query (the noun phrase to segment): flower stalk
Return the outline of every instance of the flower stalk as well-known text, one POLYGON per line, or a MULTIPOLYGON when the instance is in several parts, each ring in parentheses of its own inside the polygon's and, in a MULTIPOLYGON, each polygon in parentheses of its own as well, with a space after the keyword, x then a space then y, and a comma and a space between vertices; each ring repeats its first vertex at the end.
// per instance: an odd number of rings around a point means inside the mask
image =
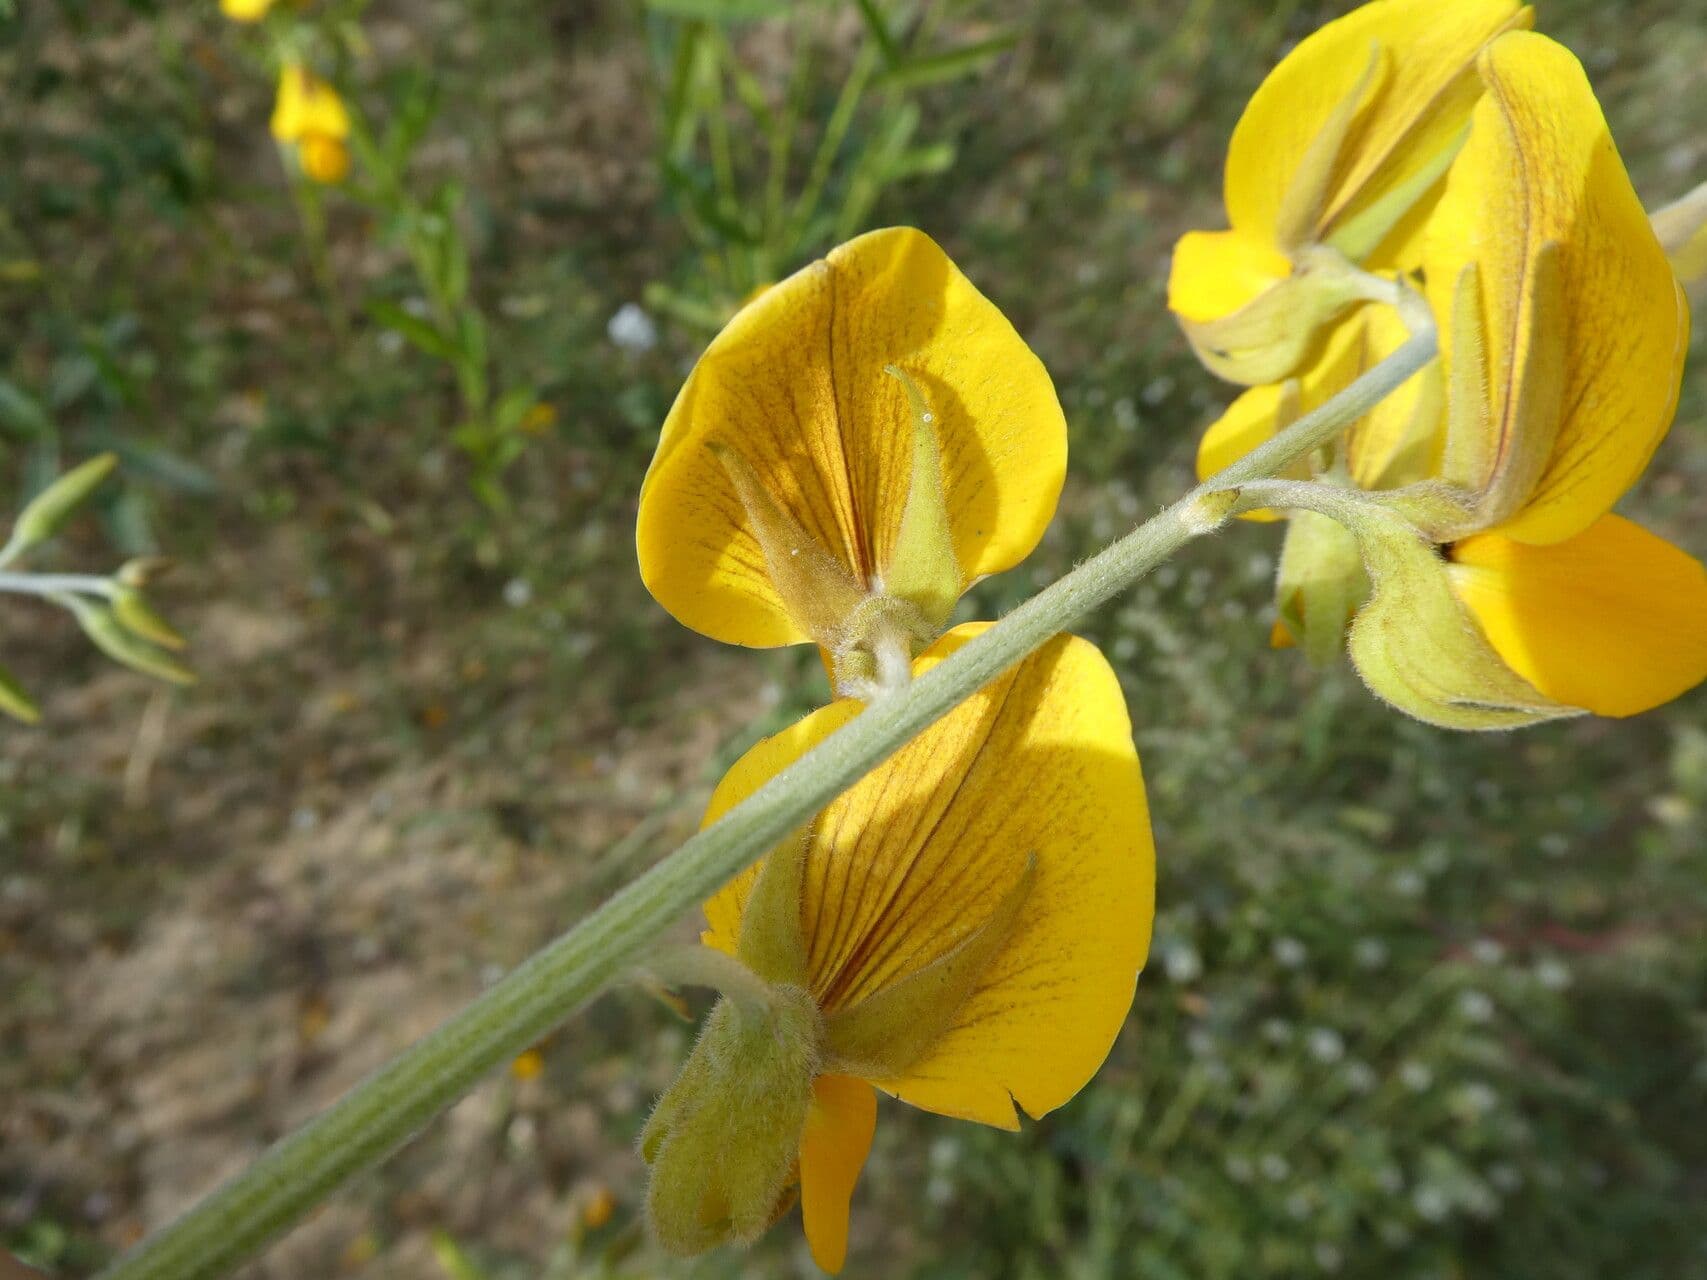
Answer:
POLYGON ((490 988, 429 1035, 403 1051, 198 1204, 131 1250, 103 1274, 106 1280, 204 1280, 229 1273, 353 1177, 375 1166, 499 1065, 543 1038, 634 963, 672 921, 697 906, 909 740, 1054 636, 1152 571, 1193 538, 1217 528, 1232 505, 1226 491, 1272 476, 1331 440, 1435 357, 1433 328, 1417 334, 1337 395, 1077 567, 931 669, 878 701, 490 988))

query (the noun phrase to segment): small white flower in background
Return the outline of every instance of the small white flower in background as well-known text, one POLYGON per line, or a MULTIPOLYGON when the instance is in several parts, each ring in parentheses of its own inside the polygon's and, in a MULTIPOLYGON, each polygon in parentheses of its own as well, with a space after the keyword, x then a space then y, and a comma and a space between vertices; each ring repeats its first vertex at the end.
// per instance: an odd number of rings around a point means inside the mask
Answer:
POLYGON ((624 351, 642 353, 652 350, 657 344, 657 330, 654 320, 637 304, 630 302, 624 304, 616 311, 607 324, 607 335, 612 343, 624 351))
POLYGON ((1389 1248, 1398 1249, 1407 1245, 1412 1237, 1410 1229, 1397 1219, 1389 1219, 1379 1224, 1378 1233, 1382 1240, 1389 1248))
POLYGON ((1555 958, 1546 958, 1537 963, 1534 970, 1534 977, 1544 988, 1555 991, 1562 990, 1569 986, 1572 980, 1571 971, 1565 963, 1555 958))
POLYGON ((1186 1038, 1187 1049, 1196 1057, 1208 1057, 1216 1051, 1216 1041, 1213 1033, 1201 1027, 1191 1029, 1186 1038))
POLYGON ((1425 1064, 1414 1061, 1408 1061, 1400 1067, 1399 1077, 1402 1084, 1408 1089, 1414 1092, 1423 1092, 1431 1086, 1434 1077, 1430 1068, 1425 1064))
POLYGON ((1290 1171, 1289 1162, 1280 1154, 1271 1152, 1263 1155, 1260 1160, 1259 1165, 1262 1175, 1271 1182, 1279 1182, 1285 1179, 1290 1171))
POLYGON ((1169 979, 1176 983, 1185 984, 1193 982, 1202 974, 1202 962, 1194 947, 1187 943, 1177 943, 1167 948, 1164 953, 1164 967, 1169 979))
POLYGON ((1468 1020, 1474 1022, 1486 1022, 1494 1016, 1495 1008, 1493 1000, 1483 992, 1472 989, 1461 992, 1457 1004, 1459 1013, 1468 1020))
POLYGON ((1266 1040, 1275 1045, 1284 1045, 1291 1041, 1293 1034, 1292 1024, 1281 1018, 1269 1018, 1262 1025, 1262 1034, 1266 1040))
POLYGON ((1443 1189, 1432 1185, 1425 1185, 1417 1189, 1413 1197, 1413 1205, 1418 1215, 1426 1221, 1433 1222, 1441 1222, 1450 1214, 1452 1206, 1451 1199, 1443 1189))
POLYGON ((1483 938, 1475 941, 1471 946, 1470 951, 1473 958, 1479 963, 1490 966, 1499 964, 1504 959, 1505 949, 1501 943, 1492 938, 1483 938))
POLYGON ((1393 878, 1392 885, 1395 892, 1404 897, 1418 897, 1426 890, 1426 881, 1420 873, 1412 868, 1398 872, 1393 878))
POLYGON ((1250 1181, 1254 1173, 1254 1169, 1248 1157, 1238 1154, 1234 1154, 1227 1157, 1224 1162, 1224 1169, 1230 1179, 1236 1182, 1245 1183, 1250 1181))
POLYGON ((1329 1027, 1316 1027, 1309 1032, 1307 1041, 1310 1054, 1320 1062, 1331 1063, 1339 1060, 1344 1054, 1344 1039, 1338 1031, 1329 1027))
POLYGON ((1370 937, 1359 939, 1355 944, 1353 950, 1354 959, 1359 966, 1366 969, 1378 969, 1386 963, 1389 953, 1387 945, 1379 938, 1370 937))
POLYGON ((1498 1190, 1507 1194, 1514 1193, 1522 1187, 1524 1179, 1521 1171, 1516 1167, 1507 1163, 1501 1163, 1488 1168, 1487 1177, 1490 1184, 1498 1190))
POLYGON ((1482 1116, 1493 1110, 1498 1105, 1499 1095, 1492 1087, 1483 1082, 1472 1082, 1461 1087, 1456 1093, 1454 1101, 1458 1109, 1472 1116, 1482 1116))
POLYGON ((532 601, 532 588, 528 581, 519 577, 508 580, 503 589, 503 600, 508 607, 520 609, 532 601))
POLYGON ((1344 1072, 1345 1086, 1354 1093, 1365 1094, 1371 1091, 1379 1080, 1376 1073, 1368 1063, 1358 1060, 1354 1060, 1346 1065, 1344 1072))
POLYGON ((1343 1255, 1339 1248, 1329 1242, 1319 1242, 1314 1248, 1314 1256, 1318 1267, 1325 1272, 1336 1272, 1340 1270, 1343 1264, 1343 1255))
POLYGON ((1381 1189, 1390 1195, 1396 1195, 1404 1189, 1405 1179, 1403 1171, 1397 1164, 1387 1163, 1377 1171, 1376 1180, 1381 1189))
POLYGON ((1281 937, 1274 940, 1272 947, 1272 954, 1277 962, 1286 968, 1297 968, 1303 965, 1309 956, 1303 943, 1293 937, 1281 937))

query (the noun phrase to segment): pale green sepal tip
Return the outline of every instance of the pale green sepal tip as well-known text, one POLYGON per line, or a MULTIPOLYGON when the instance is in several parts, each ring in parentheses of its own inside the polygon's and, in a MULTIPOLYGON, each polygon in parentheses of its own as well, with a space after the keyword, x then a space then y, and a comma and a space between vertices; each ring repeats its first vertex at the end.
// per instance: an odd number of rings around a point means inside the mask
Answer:
POLYGON ((191 685, 197 682, 195 673, 158 648, 135 635, 123 624, 113 609, 75 596, 55 596, 54 600, 70 610, 89 639, 110 658, 143 674, 175 684, 191 685))
POLYGON ((38 723, 40 719, 40 709, 7 669, 0 668, 0 712, 28 725, 38 723))
POLYGON ((750 464, 738 452, 716 441, 707 446, 725 469, 748 516, 748 527, 764 555, 769 578, 790 617, 812 640, 833 650, 840 647, 842 630, 850 613, 865 595, 864 589, 838 560, 814 538, 772 497, 750 464))
POLYGON ((186 643, 184 638, 151 608, 139 589, 119 584, 111 597, 111 608, 118 621, 135 636, 170 650, 182 650, 186 643))
POLYGON ((1401 711, 1440 727, 1462 730, 1505 729, 1584 714, 1582 709, 1553 702, 1510 669, 1500 658, 1451 587, 1445 560, 1414 526, 1375 497, 1319 483, 1262 480, 1245 486, 1243 503, 1317 512, 1338 521, 1354 534, 1371 584, 1370 598, 1353 620, 1347 647, 1354 665, 1371 690, 1401 711))
POLYGON ((910 478, 907 499, 892 555, 882 570, 884 593, 913 602, 930 626, 939 630, 948 622, 964 585, 954 549, 935 418, 914 380, 904 370, 889 364, 884 371, 902 383, 913 417, 910 478))
POLYGON ((810 829, 802 829, 778 844, 766 858, 743 909, 737 951, 738 959, 757 976, 770 983, 805 987, 807 980, 807 955, 800 914, 805 865, 810 843, 810 829))
POLYGON ((1304 152, 1276 212, 1275 241, 1288 254, 1314 243, 1332 176, 1347 136, 1387 76, 1389 57, 1384 45, 1373 41, 1366 65, 1354 85, 1333 109, 1304 152))
POLYGON ((10 545, 11 553, 15 554, 47 540, 111 473, 117 464, 116 454, 103 453, 60 475, 26 505, 16 519, 10 545))
POLYGON ((1393 187, 1361 211, 1338 222, 1325 242, 1356 263, 1366 260, 1411 210, 1444 176, 1470 134, 1467 122, 1454 141, 1421 167, 1405 182, 1393 187))
POLYGON ((682 1071, 658 1103, 640 1137, 640 1155, 652 1166, 646 1210, 656 1239, 670 1253, 688 1257, 725 1243, 749 1243, 762 1234, 789 1205, 789 1187, 821 1057, 822 1020, 809 994, 798 988, 776 988, 768 1005, 757 1007, 719 1001, 682 1071))
POLYGON ((1369 594, 1369 583, 1356 537, 1339 522, 1312 511, 1298 510, 1289 519, 1277 577, 1277 602, 1283 619, 1294 640, 1312 666, 1324 667, 1336 663, 1343 651, 1348 623, 1369 594))

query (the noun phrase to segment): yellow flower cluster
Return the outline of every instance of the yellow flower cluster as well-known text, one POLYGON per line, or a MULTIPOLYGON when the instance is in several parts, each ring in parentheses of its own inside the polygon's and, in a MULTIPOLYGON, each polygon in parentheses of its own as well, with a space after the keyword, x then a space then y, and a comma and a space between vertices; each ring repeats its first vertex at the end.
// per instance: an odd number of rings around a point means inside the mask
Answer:
MULTIPOLYGON (((1011 1129, 1068 1101, 1102 1064, 1130 1006, 1153 919, 1153 850, 1140 770, 1117 678, 1094 645, 1063 635, 962 704, 833 802, 812 825, 710 900, 704 941, 755 975, 768 997, 727 994, 641 1139, 653 1171, 648 1213, 663 1244, 683 1254, 759 1235, 798 1197, 812 1254, 826 1271, 842 1266, 851 1194, 873 1137, 877 1090, 929 1111, 1011 1129)), ((943 630, 960 595, 978 577, 1013 566, 1035 546, 1056 506, 1065 468, 1066 425, 1048 374, 1006 319, 922 232, 892 228, 860 237, 752 299, 704 353, 670 412, 641 496, 637 550, 651 592, 682 622, 726 642, 755 646, 816 642, 842 698, 750 750, 723 778, 705 818, 709 824, 885 693, 974 639, 985 623, 943 630)))
POLYGON ((277 98, 270 125, 274 138, 283 145, 294 148, 303 173, 316 183, 338 183, 349 173, 350 160, 347 142, 351 126, 348 111, 334 87, 301 64, 287 63, 281 72, 277 98))
POLYGON ((1405 512, 1434 546, 1448 588, 1410 605, 1414 627, 1468 631, 1490 662, 1439 662, 1424 681, 1402 673, 1404 609, 1366 611, 1372 587, 1354 534, 1315 511, 1291 517, 1279 575, 1277 643, 1299 643, 1317 660, 1337 655, 1350 629, 1352 657, 1375 691, 1419 717, 1465 728, 1585 711, 1622 717, 1663 703, 1707 678, 1707 575, 1697 560, 1610 510, 1635 482, 1672 422, 1689 332, 1688 306, 1672 272, 1688 270, 1704 211, 1680 202, 1656 234, 1635 195, 1582 67, 1566 48, 1531 30, 1533 11, 1510 0, 1375 0, 1305 39, 1262 83, 1236 128, 1227 160, 1225 199, 1231 230, 1188 233, 1175 248, 1169 303, 1205 365, 1222 377, 1251 386, 1202 439, 1199 470, 1210 475, 1320 404, 1403 343, 1419 315, 1440 333, 1440 356, 1306 469, 1315 480, 1376 496, 1405 512))
MULTIPOLYGON (((1630 186, 1580 65, 1512 0, 1376 0, 1303 41, 1256 92, 1233 137, 1225 181, 1230 230, 1187 234, 1175 254, 1169 304, 1209 368, 1249 387, 1201 442, 1205 475, 1247 454, 1420 334, 1438 334, 1438 355, 1295 475, 1258 492, 1296 497, 1280 571, 1281 638, 1326 658, 1346 647, 1378 693, 1413 714, 1458 727, 1495 727, 1584 710, 1624 715, 1672 697, 1707 676, 1707 576, 1695 560, 1609 511, 1645 467, 1674 410, 1689 324, 1671 262, 1630 186)), ((877 1091, 944 1115, 1011 1129, 1068 1101, 1101 1065, 1130 1006, 1153 920, 1154 856, 1141 775, 1117 678, 1093 645, 1058 636, 923 732, 704 906, 722 1001, 641 1135, 654 1233, 680 1254, 758 1237, 798 1199, 814 1258, 832 1272, 844 1262, 850 1198, 873 1138, 877 1091)), ((977 637, 987 624, 948 625, 967 586, 1026 557, 1052 517, 1065 475, 1066 425, 1047 371, 999 311, 922 232, 894 228, 861 236, 749 300, 702 355, 669 413, 641 494, 636 541, 643 580, 664 608, 704 635, 743 646, 817 645, 838 699, 745 754, 719 785, 704 820, 710 824, 852 719, 977 637)), ((1687 210, 1666 240, 1681 263, 1697 234, 1687 210)))
MULTIPOLYGON (((293 154, 303 174, 312 181, 324 184, 340 183, 348 176, 351 161, 348 146, 351 123, 346 105, 331 84, 314 73, 292 54, 283 61, 270 129, 274 139, 293 154)), ((220 0, 221 13, 233 22, 250 25, 264 21, 277 4, 277 0, 220 0)))

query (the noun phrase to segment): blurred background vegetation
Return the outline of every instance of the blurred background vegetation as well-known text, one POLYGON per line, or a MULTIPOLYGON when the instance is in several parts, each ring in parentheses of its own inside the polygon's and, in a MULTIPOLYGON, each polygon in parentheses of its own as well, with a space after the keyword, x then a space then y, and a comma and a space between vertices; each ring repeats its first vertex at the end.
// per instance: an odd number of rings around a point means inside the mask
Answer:
MULTIPOLYGON (((680 629, 640 587, 630 542, 638 487, 665 410, 697 350, 742 296, 858 229, 902 221, 926 228, 1006 311, 1052 369, 1072 424, 1072 480, 1045 546, 961 607, 991 617, 1187 485, 1197 432, 1230 396, 1197 367, 1162 309, 1167 253, 1181 229, 1218 224, 1220 156, 1244 99, 1288 44, 1348 5, 1262 0, 924 2, 337 0, 293 14, 359 118, 355 176, 343 188, 291 182, 270 137, 269 29, 224 22, 215 4, 67 0, 0 11, 0 510, 85 456, 115 450, 121 470, 43 562, 61 569, 167 552, 178 567, 150 591, 189 638, 198 686, 174 689, 104 661, 63 613, 9 596, 0 607, 0 655, 43 706, 43 726, 0 731, 0 1242, 51 1273, 83 1276, 446 1013, 692 830, 713 781, 744 746, 825 698, 811 654, 733 652, 680 629)), ((1275 531, 1241 526, 1188 552, 1086 628, 1123 674, 1150 789, 1161 865, 1156 946, 1127 1029, 1098 1079, 1060 1113, 1009 1136, 886 1105, 855 1209, 849 1275, 893 1277, 1707 1277, 1707 690, 1645 717, 1466 738, 1396 719, 1340 671, 1267 650, 1275 531)), ((799 1230, 785 1225, 749 1254, 669 1264, 644 1239, 635 1133, 688 1046, 692 1025, 636 988, 602 1001, 272 1250, 254 1277, 809 1276, 799 1230)), ((1657 205, 1707 175, 1707 14, 1699 0, 1549 0, 1539 22, 1584 58, 1643 197, 1657 205)), ((1698 555, 1707 554, 1707 365, 1699 336, 1677 424, 1634 502, 1645 520, 1698 555)))

